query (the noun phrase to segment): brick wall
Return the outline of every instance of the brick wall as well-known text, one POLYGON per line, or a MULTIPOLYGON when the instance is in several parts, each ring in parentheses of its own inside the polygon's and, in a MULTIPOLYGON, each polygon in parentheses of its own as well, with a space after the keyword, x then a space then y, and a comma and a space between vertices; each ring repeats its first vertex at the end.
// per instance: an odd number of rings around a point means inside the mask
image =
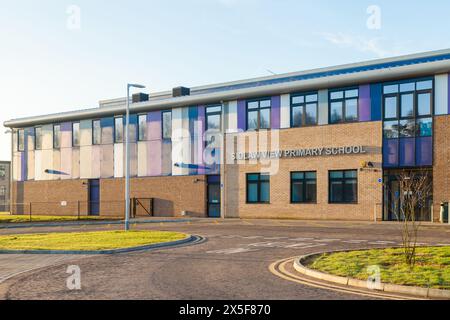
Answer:
MULTIPOLYGON (((13 197, 14 201, 13 214, 29 214, 31 205, 32 215, 78 215, 78 207, 82 216, 88 214, 88 180, 67 180, 65 181, 39 181, 17 182, 13 183, 13 197)), ((182 211, 187 211, 189 216, 206 217, 206 176, 183 176, 179 177, 131 178, 131 198, 154 198, 154 212, 156 216, 181 216, 182 211)), ((124 210, 124 179, 101 179, 100 184, 100 211, 102 216, 113 216, 122 217, 124 210)), ((140 215, 144 215, 143 210, 139 210, 140 215)))
MULTIPOLYGON (((318 127, 298 128, 279 131, 279 147, 272 147, 268 150, 285 150, 324 147, 363 146, 368 148, 368 154, 324 157, 280 159, 278 163, 273 163, 270 184, 270 204, 246 204, 246 173, 268 172, 268 166, 257 164, 227 165, 227 173, 239 182, 237 188, 235 185, 227 186, 227 202, 232 204, 227 209, 227 214, 244 218, 280 218, 313 219, 356 220, 373 220, 375 207, 377 212, 377 218, 381 220, 382 185, 378 180, 382 178, 381 161, 382 133, 381 122, 369 122, 318 127), (361 161, 370 161, 374 163, 377 170, 358 171, 358 204, 341 205, 328 203, 328 170, 360 169, 361 161), (317 204, 290 204, 290 171, 317 171, 317 204), (235 209, 239 211, 236 215, 235 209)), ((255 151, 246 146, 246 151, 255 151)), ((232 184, 229 178, 227 184, 232 184)))
POLYGON ((440 202, 450 202, 450 173, 449 169, 450 165, 450 116, 438 116, 434 118, 434 156, 433 179, 433 221, 438 222, 440 218, 440 202))

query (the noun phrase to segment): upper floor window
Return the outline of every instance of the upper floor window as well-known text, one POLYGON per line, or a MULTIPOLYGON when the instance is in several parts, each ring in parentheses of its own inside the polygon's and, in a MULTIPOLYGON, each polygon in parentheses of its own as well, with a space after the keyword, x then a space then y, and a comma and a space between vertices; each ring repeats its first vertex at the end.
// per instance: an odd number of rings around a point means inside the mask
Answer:
POLYGON ((315 125, 317 124, 318 104, 318 93, 312 94, 298 94, 291 96, 291 127, 298 127, 315 125))
POLYGON ((271 125, 271 99, 261 99, 259 100, 247 101, 247 130, 251 130, 270 129, 271 125))
POLYGON ((42 129, 41 127, 37 127, 33 130, 35 130, 35 150, 42 150, 42 129))
POLYGON ((358 107, 359 89, 347 89, 345 90, 337 90, 331 91, 329 96, 330 100, 329 109, 329 122, 332 124, 348 122, 354 122, 358 120, 358 107))
POLYGON ((147 115, 145 114, 143 114, 138 116, 138 141, 146 141, 147 139, 147 115))
POLYGON ((6 196, 6 186, 0 186, 0 199, 3 199, 4 200, 6 196))
POLYGON ((220 131, 221 129, 221 120, 222 108, 219 104, 218 106, 211 106, 206 108, 206 131, 211 130, 220 131))
POLYGON ((72 124, 72 146, 75 147, 79 147, 80 145, 80 123, 77 122, 72 124))
POLYGON ((95 145, 100 145, 101 143, 101 124, 100 120, 93 120, 92 123, 92 144, 95 145))
POLYGON ((162 114, 162 138, 165 140, 170 140, 172 137, 172 112, 170 111, 164 111, 162 114))
POLYGON ((420 136, 424 137, 432 135, 433 94, 433 80, 422 80, 417 81, 385 85, 383 88, 383 108, 384 130, 384 137, 390 139, 399 137, 404 138, 420 136))
POLYGON ((116 119, 115 117, 114 136, 114 142, 117 143, 123 143, 124 134, 123 127, 123 118, 121 117, 117 117, 116 119))
POLYGON ((56 149, 60 149, 61 145, 61 126, 59 125, 54 125, 53 128, 53 148, 56 149))
POLYGON ((17 135, 17 148, 20 152, 25 150, 25 133, 24 129, 19 129, 17 135))

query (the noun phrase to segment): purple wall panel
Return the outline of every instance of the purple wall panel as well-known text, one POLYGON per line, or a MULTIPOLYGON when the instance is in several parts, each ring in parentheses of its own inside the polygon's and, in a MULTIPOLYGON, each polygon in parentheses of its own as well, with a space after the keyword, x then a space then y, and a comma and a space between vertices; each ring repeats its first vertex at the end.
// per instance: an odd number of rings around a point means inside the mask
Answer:
POLYGON ((237 110, 238 118, 238 129, 244 131, 246 131, 246 101, 244 100, 238 100, 237 110))
MULTIPOLYGON (((27 178, 27 164, 28 152, 26 147, 25 149, 26 151, 20 153, 21 165, 21 175, 19 181, 25 181, 27 178)), ((25 148, 27 144, 25 141, 25 148)))
POLYGON ((195 163, 199 166, 198 173, 200 175, 202 175, 206 173, 206 171, 204 167, 204 161, 203 156, 205 144, 204 141, 204 134, 206 126, 205 111, 205 106, 199 106, 198 109, 198 123, 199 127, 196 129, 199 131, 196 138, 197 140, 197 163, 195 163))
POLYGON ((162 116, 161 111, 154 111, 156 112, 152 112, 148 113, 147 119, 148 127, 148 139, 151 140, 161 140, 162 138, 162 124, 161 126, 162 116))
POLYGON ((433 141, 432 137, 419 137, 416 141, 416 165, 419 166, 431 166, 433 163, 433 141))
POLYGON ((383 155, 383 163, 384 167, 397 167, 398 165, 398 139, 387 139, 389 140, 384 140, 383 155))
POLYGON ((399 144, 400 142, 399 151, 399 165, 403 167, 406 167, 415 166, 415 138, 401 138, 399 144))
POLYGON ((61 126, 61 131, 63 132, 72 131, 72 123, 70 122, 65 122, 67 123, 62 123, 61 126))
POLYGON ((359 121, 362 122, 371 121, 371 94, 370 85, 361 85, 359 88, 359 121))
POLYGON ((152 141, 148 141, 147 144, 147 156, 148 166, 147 164, 148 171, 148 175, 151 176, 161 176, 162 174, 162 141, 160 140, 154 140, 152 141))
POLYGON ((280 129, 281 101, 281 97, 279 96, 273 96, 271 99, 271 128, 274 129, 280 129))

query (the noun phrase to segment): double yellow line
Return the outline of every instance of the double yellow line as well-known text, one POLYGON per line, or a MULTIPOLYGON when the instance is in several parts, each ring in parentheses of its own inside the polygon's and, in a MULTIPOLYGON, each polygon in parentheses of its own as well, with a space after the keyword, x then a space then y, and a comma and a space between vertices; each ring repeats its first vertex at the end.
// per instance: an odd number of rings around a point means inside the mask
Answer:
POLYGON ((293 265, 294 261, 297 257, 293 257, 281 260, 273 263, 269 267, 269 271, 273 274, 277 276, 286 280, 308 286, 342 293, 358 295, 368 297, 381 299, 396 300, 426 300, 424 299, 397 295, 378 292, 375 291, 371 292, 355 288, 347 287, 340 286, 329 283, 318 281, 303 277, 297 272, 293 273, 287 270, 286 266, 290 264, 293 265))

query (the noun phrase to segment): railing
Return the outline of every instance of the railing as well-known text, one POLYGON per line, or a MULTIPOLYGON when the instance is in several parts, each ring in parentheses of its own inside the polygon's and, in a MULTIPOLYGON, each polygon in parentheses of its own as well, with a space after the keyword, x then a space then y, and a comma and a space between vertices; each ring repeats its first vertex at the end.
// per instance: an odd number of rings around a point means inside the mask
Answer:
MULTIPOLYGON (((74 217, 79 220, 86 219, 89 217, 94 217, 99 216, 103 218, 123 218, 125 209, 125 201, 62 201, 58 202, 37 202, 13 203, 4 211, 0 210, 0 212, 10 212, 11 215, 17 215, 28 216, 31 221, 34 217, 42 216, 61 217, 74 217)), ((145 217, 154 216, 154 198, 132 198, 130 204, 130 214, 132 218, 139 217, 145 217)))

